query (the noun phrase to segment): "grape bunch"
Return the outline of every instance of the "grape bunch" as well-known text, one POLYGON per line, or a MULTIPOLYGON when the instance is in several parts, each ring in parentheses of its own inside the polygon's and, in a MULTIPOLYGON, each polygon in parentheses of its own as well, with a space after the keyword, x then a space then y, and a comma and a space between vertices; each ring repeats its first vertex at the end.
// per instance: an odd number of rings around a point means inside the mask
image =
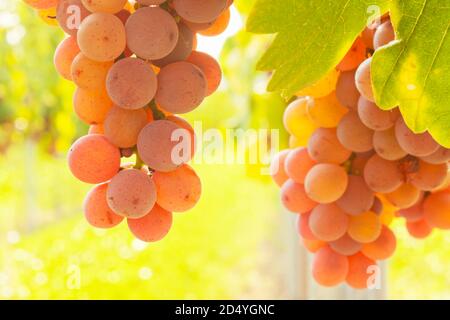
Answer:
POLYGON ((126 0, 24 0, 30 5, 39 10, 39 14, 50 24, 58 24, 68 36, 57 47, 54 58, 55 67, 62 77, 73 82, 77 86, 73 99, 74 110, 79 119, 90 126, 89 133, 76 141, 68 153, 68 165, 73 175, 79 180, 86 183, 96 185, 88 194, 84 203, 85 218, 93 226, 99 228, 111 228, 119 224, 126 218, 131 232, 141 241, 154 242, 163 239, 171 229, 174 212, 184 212, 193 208, 200 199, 202 188, 199 176, 188 164, 195 152, 195 134, 191 125, 178 115, 190 112, 198 107, 206 97, 214 93, 220 85, 222 72, 218 62, 212 57, 196 50, 197 35, 216 36, 225 31, 230 19, 231 0, 138 0, 133 5, 126 0), (129 162, 133 156, 137 161, 129 162))
POLYGON ((398 109, 383 111, 376 105, 371 82, 371 57, 375 51, 395 40, 395 32, 388 16, 384 16, 374 28, 366 28, 339 64, 333 70, 317 83, 297 94, 297 98, 285 109, 284 124, 290 135, 290 149, 282 151, 274 159, 271 169, 274 181, 281 187, 281 201, 289 211, 299 214, 297 229, 304 246, 315 255, 312 268, 313 277, 320 285, 333 286, 346 282, 350 286, 357 289, 367 288, 373 274, 370 268, 376 266, 377 262, 391 257, 396 249, 396 237, 389 226, 394 217, 404 217, 408 231, 413 237, 423 238, 429 235, 433 229, 450 229, 450 196, 448 166, 450 150, 439 145, 427 131, 416 135, 409 129, 398 109))

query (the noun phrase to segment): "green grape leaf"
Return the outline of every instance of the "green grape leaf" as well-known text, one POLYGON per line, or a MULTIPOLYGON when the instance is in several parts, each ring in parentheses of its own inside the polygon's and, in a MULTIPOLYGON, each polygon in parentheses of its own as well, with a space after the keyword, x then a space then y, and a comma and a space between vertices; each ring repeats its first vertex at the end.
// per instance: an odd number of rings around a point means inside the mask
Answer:
POLYGON ((399 106, 407 124, 414 132, 422 132, 428 130, 440 144, 450 147, 450 38, 449 34, 450 18, 450 2, 439 0, 396 0, 391 9, 391 18, 398 40, 379 50, 374 55, 372 65, 372 78, 376 101, 379 106, 384 109, 390 109, 399 106))
POLYGON ((291 97, 294 93, 318 81, 340 62, 350 48, 360 32, 374 19, 388 10, 391 0, 323 0, 319 1, 309 0, 257 0, 249 17, 247 25, 247 30, 254 33, 271 34, 276 34, 275 40, 258 63, 258 70, 275 71, 268 87, 268 91, 279 91, 287 98, 291 97))

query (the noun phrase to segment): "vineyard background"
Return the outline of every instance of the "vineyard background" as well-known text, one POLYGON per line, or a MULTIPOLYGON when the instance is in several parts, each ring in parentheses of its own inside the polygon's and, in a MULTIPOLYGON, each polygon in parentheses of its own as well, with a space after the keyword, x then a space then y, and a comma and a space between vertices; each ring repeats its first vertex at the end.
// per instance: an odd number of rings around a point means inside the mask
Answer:
MULTIPOLYGON (((133 239, 124 225, 114 230, 96 232, 84 222, 81 209, 83 197, 89 187, 74 180, 66 167, 65 154, 71 143, 87 129, 73 114, 71 102, 74 87, 56 74, 52 62, 54 48, 63 37, 61 32, 44 24, 35 13, 19 0, 3 0, 0 4, 0 179, 0 298, 45 299, 49 298, 96 299, 197 299, 330 297, 328 290, 308 289, 300 295, 298 285, 309 281, 303 280, 303 255, 297 245, 292 216, 280 209, 277 189, 268 178, 259 176, 260 166, 220 165, 195 165, 204 183, 204 193, 201 202, 192 212, 180 215, 171 234, 163 243, 147 245, 133 239), (73 274, 79 271, 81 288, 68 289, 73 274)), ((275 94, 267 94, 263 91, 269 75, 255 72, 255 63, 267 46, 270 37, 254 37, 241 30, 228 39, 220 56, 225 75, 224 83, 218 93, 208 99, 201 108, 189 115, 188 120, 203 120, 203 128, 282 128, 281 119, 285 102, 275 94)), ((399 249, 387 267, 387 298, 450 298, 450 254, 447 249, 450 235, 438 231, 425 241, 413 240, 405 231, 401 220, 394 225, 399 231, 399 249)), ((234 18, 235 24, 243 26, 252 1, 238 1, 234 18)))

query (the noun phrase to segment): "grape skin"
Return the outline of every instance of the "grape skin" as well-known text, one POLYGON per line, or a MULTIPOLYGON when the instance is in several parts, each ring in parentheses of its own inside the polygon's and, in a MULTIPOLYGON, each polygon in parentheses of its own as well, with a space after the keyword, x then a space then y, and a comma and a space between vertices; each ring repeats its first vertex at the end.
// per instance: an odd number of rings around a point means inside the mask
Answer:
POLYGON ((208 83, 204 73, 198 67, 191 63, 187 62, 176 62, 161 69, 160 73, 158 75, 158 90, 155 98, 158 105, 159 105, 166 111, 177 114, 181 114, 190 112, 196 108, 201 104, 207 93, 208 83))
POLYGON ((105 89, 92 91, 79 88, 75 92, 73 100, 74 110, 77 115, 81 120, 87 124, 100 124, 104 122, 109 111, 112 107, 113 103, 110 99, 105 89))
POLYGON ((329 243, 331 249, 332 249, 337 253, 345 256, 349 256, 353 255, 357 253, 361 250, 362 246, 362 244, 354 240, 347 234, 346 234, 340 238, 339 239, 329 243))
POLYGON ((308 153, 312 159, 319 163, 327 163, 340 164, 348 160, 351 155, 351 151, 345 148, 339 141, 336 134, 336 130, 334 129, 319 128, 314 132, 309 141, 308 146, 308 153))
POLYGON ((71 66, 76 56, 79 54, 80 50, 76 41, 76 38, 71 36, 64 39, 58 46, 55 51, 54 60, 54 64, 57 71, 61 76, 67 80, 71 81, 72 79, 71 70, 71 66))
POLYGON ((280 187, 282 187, 285 182, 289 179, 289 177, 286 172, 285 167, 285 165, 286 159, 290 152, 290 150, 283 150, 274 157, 271 163, 270 169, 269 170, 273 180, 280 187))
POLYGON ((408 176, 410 183, 419 189, 425 191, 431 191, 439 187, 445 180, 448 174, 448 167, 447 163, 435 165, 427 163, 423 161, 419 161, 419 167, 417 171, 410 174, 408 176))
POLYGON ((348 111, 348 109, 340 104, 340 103, 337 99, 335 92, 333 92, 325 97, 311 99, 311 103, 308 104, 308 114, 313 122, 319 127, 326 128, 336 128, 341 120, 345 115, 348 111))
POLYGON ((206 96, 209 96, 215 92, 219 88, 222 78, 222 71, 218 62, 212 57, 208 54, 196 51, 193 51, 190 55, 186 60, 191 63, 198 67, 202 71, 206 78, 208 86, 206 96))
POLYGON ((418 202, 421 196, 421 191, 417 188, 411 184, 406 183, 402 185, 398 188, 392 192, 386 194, 386 198, 395 206, 400 209, 408 208, 412 206, 418 202))
POLYGON ((375 131, 373 138, 373 145, 375 150, 379 156, 387 160, 393 161, 401 159, 407 155, 407 152, 403 150, 397 140, 394 127, 384 131, 375 131))
POLYGON ((231 12, 229 8, 226 9, 226 10, 222 12, 216 20, 207 28, 200 30, 199 29, 199 34, 203 35, 204 36, 217 36, 223 33, 227 28, 229 24, 231 17, 231 12))
POLYGON ((202 188, 200 179, 194 170, 189 165, 184 165, 171 172, 154 172, 153 179, 155 183, 157 192, 157 204, 169 212, 185 212, 195 207, 201 196, 202 188))
POLYGON ((90 11, 93 12, 114 13, 116 13, 123 9, 127 2, 127 0, 82 0, 83 5, 90 11))
POLYGON ((373 136, 374 132, 363 124, 360 119, 356 112, 348 112, 342 119, 337 128, 337 136, 341 144, 346 148, 352 151, 357 152, 365 152, 369 151, 373 149, 373 136))
POLYGON ((350 49, 342 60, 336 68, 342 72, 349 71, 353 70, 359 66, 366 56, 366 47, 363 40, 359 36, 355 41, 350 49))
POLYGON ((138 219, 128 219, 128 225, 130 230, 136 238, 142 241, 147 242, 156 242, 161 240, 166 237, 170 230, 172 226, 173 222, 173 214, 163 209, 156 204, 149 213, 143 217, 138 219))
POLYGON ((281 189, 281 198, 282 202, 286 209, 294 213, 304 213, 309 211, 313 209, 317 204, 317 203, 312 200, 308 197, 302 184, 296 184, 293 180, 289 179, 283 185, 281 189))
POLYGON ((436 143, 428 132, 417 134, 411 131, 407 126, 405 122, 401 116, 396 122, 395 131, 397 140, 402 148, 404 150, 410 154, 418 157, 422 157, 430 155, 437 151, 439 149, 439 145, 436 143))
POLYGON ((68 155, 68 161, 69 167, 73 175, 80 181, 91 184, 97 184, 105 182, 114 177, 120 168, 120 153, 119 149, 110 143, 104 135, 93 134, 85 136, 77 140, 70 149, 68 155))
POLYGON ((344 169, 338 165, 332 164, 317 164, 307 173, 305 180, 305 189, 308 196, 313 200, 319 203, 331 203, 339 199, 344 193, 348 184, 348 176, 344 169))
POLYGON ((126 47, 126 38, 124 25, 119 18, 114 15, 105 13, 93 13, 84 19, 80 26, 78 33, 78 44, 84 55, 93 60, 102 62, 107 61, 112 61, 119 57, 124 51, 126 47))
POLYGON ((377 155, 374 155, 367 163, 364 170, 364 177, 367 184, 374 192, 386 193, 391 192, 395 190, 400 187, 404 180, 404 178, 399 168, 399 162, 389 161, 384 159, 377 155))
POLYGON ((172 122, 167 120, 159 120, 147 124, 141 131, 138 138, 137 146, 138 154, 144 162, 147 165, 152 169, 163 172, 169 172, 174 170, 184 163, 177 163, 179 159, 173 159, 172 154, 174 149, 178 143, 177 141, 172 141, 172 135, 178 130, 182 129, 179 126, 172 122))
POLYGON ((349 219, 345 212, 340 209, 339 207, 334 204, 319 204, 312 210, 311 215, 309 221, 309 225, 312 232, 317 239, 328 242, 335 241, 342 237, 347 231, 349 219))
POLYGON ((82 23, 85 18, 91 14, 84 6, 81 0, 59 0, 56 10, 56 18, 61 28, 68 34, 76 37, 80 25, 75 24, 79 22, 82 23), (75 8, 80 9, 76 12, 68 9, 71 8, 75 8))
POLYGON ((376 50, 385 45, 386 45, 392 41, 395 40, 395 33, 392 25, 390 21, 386 21, 379 26, 375 32, 373 42, 374 40, 374 49, 376 50))
POLYGON ((119 107, 132 110, 139 109, 147 105, 154 97, 156 93, 158 84, 157 78, 150 65, 140 59, 134 58, 126 58, 120 60, 113 65, 107 76, 106 85, 108 93, 114 103, 119 107))
POLYGON ((105 86, 106 77, 109 70, 113 64, 112 62, 100 62, 94 61, 88 58, 82 53, 80 52, 74 59, 71 66, 71 75, 72 79, 77 86, 84 89, 91 90, 104 90, 105 86))
POLYGON ((368 272, 370 267, 378 265, 377 263, 360 253, 356 254, 348 258, 348 272, 345 280, 347 284, 351 287, 355 289, 366 289, 368 286, 369 278, 373 275, 368 272))
POLYGON ((373 260, 385 260, 391 257, 394 253, 396 249, 396 245, 397 243, 395 235, 387 226, 383 226, 380 236, 373 242, 369 243, 363 245, 361 252, 367 257, 373 260))
MULTIPOLYGON (((153 60, 152 63, 160 68, 172 63, 185 60, 190 56, 193 50, 194 40, 194 34, 182 21, 178 25, 179 33, 179 37, 176 45, 172 52, 163 58, 157 60, 153 60)), ((220 66, 219 68, 221 73, 220 66)))
POLYGON ((343 195, 337 200, 336 204, 349 215, 357 215, 370 210, 374 203, 374 192, 371 190, 369 188, 365 182, 363 177, 352 175, 350 175, 348 179, 348 184, 346 189, 343 195))
POLYGON ((339 77, 338 81, 336 85, 336 96, 339 102, 344 106, 352 110, 357 110, 358 100, 359 102, 360 94, 355 83, 355 71, 349 71, 347 72, 342 72, 339 77))
POLYGON ((152 179, 143 171, 135 169, 127 169, 120 172, 110 181, 107 192, 107 201, 110 208, 117 214, 127 218, 136 219, 142 218, 144 216, 153 208, 156 202, 156 188, 152 179))
POLYGON ((428 163, 433 164, 437 164, 448 163, 450 160, 450 149, 445 148, 441 146, 435 152, 427 156, 421 157, 422 160, 428 163))
POLYGON ((306 148, 297 148, 288 152, 284 162, 284 171, 288 177, 292 179, 298 183, 303 184, 308 173, 313 166, 317 164, 314 160, 311 159, 306 148))
POLYGON ((107 138, 115 145, 120 148, 131 148, 137 144, 138 137, 140 132, 147 124, 147 114, 143 109, 133 110, 128 110, 115 106, 109 111, 104 123, 104 131, 107 138))
POLYGON ((162 9, 157 7, 143 7, 134 12, 128 19, 125 26, 126 30, 126 35, 128 48, 139 57, 148 60, 156 60, 164 58, 174 50, 178 42, 179 34, 178 27, 174 19, 169 13, 162 9))
POLYGON ((97 228, 105 228, 103 229, 111 228, 116 226, 122 222, 124 218, 114 213, 109 207, 107 203, 106 196, 108 184, 102 184, 95 187, 88 193, 86 197, 83 205, 85 217, 89 224, 97 228))
POLYGON ((358 103, 358 114, 362 122, 369 128, 377 131, 386 130, 394 126, 399 115, 398 109, 387 111, 382 110, 374 103, 368 100, 361 96, 358 103))
POLYGON ((227 8, 227 0, 174 0, 173 3, 174 8, 179 15, 184 19, 191 22, 198 23, 205 23, 210 22, 218 18, 221 13, 227 8))
POLYGON ((354 240, 363 244, 370 243, 376 240, 381 234, 382 226, 379 216, 373 212, 368 211, 362 214, 355 216, 349 216, 348 232, 349 236, 354 240))
POLYGON ((314 278, 319 284, 324 286, 329 287, 335 286, 341 283, 346 279, 349 269, 349 265, 347 257, 340 255, 336 253, 327 246, 325 246, 319 250, 315 256, 313 261, 312 272, 314 278))
POLYGON ((358 90, 361 95, 368 100, 374 102, 374 97, 371 79, 371 66, 372 58, 368 58, 359 66, 355 74, 355 83, 358 90))

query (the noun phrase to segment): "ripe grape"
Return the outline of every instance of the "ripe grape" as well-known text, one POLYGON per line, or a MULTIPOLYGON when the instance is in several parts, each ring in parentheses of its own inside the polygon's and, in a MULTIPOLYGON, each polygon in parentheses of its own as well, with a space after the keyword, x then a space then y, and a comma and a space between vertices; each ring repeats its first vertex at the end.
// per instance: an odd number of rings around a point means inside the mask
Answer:
POLYGON ((450 229, 450 191, 446 190, 430 194, 425 200, 423 207, 424 213, 424 217, 426 221, 430 226, 445 230, 450 229))
POLYGON ((349 71, 347 72, 342 72, 339 77, 338 81, 336 85, 336 96, 339 102, 344 106, 352 110, 356 111, 360 95, 355 83, 355 71, 349 71))
POLYGON ((394 40, 395 40, 395 34, 394 29, 390 21, 385 21, 387 22, 382 23, 376 30, 373 41, 374 45, 374 49, 376 50, 382 46, 386 45, 387 44, 394 40))
POLYGON ((370 189, 376 192, 385 193, 391 192, 397 189, 404 182, 404 178, 399 168, 399 163, 394 161, 389 161, 384 159, 377 155, 374 155, 367 163, 364 170, 364 177, 366 182, 370 189))
POLYGON ((377 263, 360 253, 358 253, 348 258, 348 273, 345 280, 347 284, 351 287, 355 289, 364 289, 368 288, 370 279, 374 276, 378 275, 369 273, 372 271, 370 268, 377 265, 377 263))
POLYGON ((270 169, 270 173, 272 177, 276 184, 280 187, 284 186, 283 185, 289 178, 285 170, 285 163, 286 159, 290 152, 289 150, 283 150, 274 157, 271 163, 270 169))
POLYGON ((293 180, 289 180, 284 183, 281 189, 281 196, 282 202, 286 209, 294 213, 304 213, 309 211, 315 207, 318 204, 312 200, 308 197, 302 184, 296 184, 293 180))
POLYGON ((317 239, 328 242, 335 241, 342 237, 347 231, 349 222, 349 219, 345 212, 338 207, 337 205, 333 204, 318 204, 312 211, 309 220, 309 226, 312 232, 317 239))
POLYGON ((324 247, 327 246, 327 243, 319 240, 302 239, 303 244, 305 248, 306 249, 311 253, 315 253, 317 252, 324 247))
POLYGON ((392 161, 399 160, 403 158, 407 155, 407 152, 403 150, 397 140, 395 132, 395 128, 391 128, 383 131, 375 131, 373 138, 373 144, 374 148, 378 155, 384 159, 392 161))
POLYGON ((191 22, 198 23, 205 23, 210 22, 218 18, 221 13, 227 8, 227 0, 174 0, 173 3, 174 8, 178 14, 184 19, 191 22))
POLYGON ((161 240, 166 237, 172 226, 173 220, 173 214, 163 209, 156 204, 149 213, 143 217, 138 219, 128 219, 128 225, 130 230, 136 238, 142 241, 147 242, 156 242, 161 240))
POLYGON ((383 226, 380 236, 373 242, 369 243, 363 245, 361 252, 367 257, 374 260, 384 260, 390 258, 394 253, 396 249, 396 239, 395 235, 392 230, 385 226, 383 226))
POLYGON ((407 222, 406 225, 408 233, 413 237, 419 239, 424 239, 426 238, 432 233, 433 229, 428 223, 425 219, 413 222, 407 222))
POLYGON ((337 127, 339 123, 344 116, 348 111, 348 109, 342 106, 337 99, 334 91, 330 94, 322 98, 318 98, 312 99, 310 104, 308 104, 308 114, 313 122, 319 127, 326 128, 333 128, 337 127))
POLYGON ((296 96, 311 96, 315 98, 319 98, 327 96, 331 94, 335 90, 336 86, 339 76, 339 72, 333 68, 327 75, 320 80, 314 84, 296 93, 296 96))
POLYGON ((95 187, 90 191, 86 197, 83 205, 85 217, 89 224, 97 228, 111 228, 121 223, 124 218, 114 213, 109 207, 107 203, 107 192, 108 184, 102 184, 95 187))
POLYGON ((186 60, 199 68, 203 73, 206 78, 208 86, 206 95, 209 96, 217 90, 220 85, 222 78, 222 72, 219 63, 212 57, 208 54, 196 51, 193 51, 186 60))
POLYGON ((297 220, 297 229, 300 236, 304 239, 313 240, 317 240, 313 233, 312 232, 309 226, 309 220, 311 213, 311 212, 300 214, 297 220))
POLYGON ((363 177, 358 176, 354 175, 350 175, 348 179, 348 184, 346 189, 342 197, 337 200, 336 204, 349 215, 357 215, 370 210, 374 203, 374 192, 371 190, 369 188, 365 182, 363 177))
POLYGON ((369 211, 371 211, 379 215, 382 214, 384 207, 383 202, 381 201, 379 197, 375 197, 374 200, 373 204, 369 211))
POLYGON ((46 9, 54 7, 58 4, 59 0, 24 0, 26 4, 36 9, 46 9))
POLYGON ((181 128, 186 130, 187 135, 183 134, 183 138, 187 143, 191 145, 191 152, 190 157, 193 157, 196 151, 197 144, 196 135, 194 130, 190 124, 185 119, 175 116, 170 115, 166 117, 166 121, 167 120, 171 121, 176 124, 181 128))
POLYGON ((308 150, 310 157, 314 160, 319 163, 325 163, 340 164, 348 160, 351 155, 351 151, 345 148, 339 141, 336 134, 336 130, 334 129, 319 128, 314 132, 309 141, 308 150))
POLYGON ((424 215, 423 210, 423 202, 419 200, 416 204, 408 208, 402 209, 397 212, 398 216, 403 217, 409 222, 416 222, 422 220, 424 215))
POLYGON ((361 96, 358 103, 358 114, 362 122, 370 129, 379 131, 382 130, 386 130, 393 127, 399 115, 398 109, 395 109, 388 111, 381 110, 376 104, 368 100, 361 96))
POLYGON ((363 40, 359 36, 355 41, 350 49, 342 60, 337 66, 336 69, 342 72, 349 71, 356 69, 366 57, 366 47, 363 40))
POLYGON ((127 109, 138 109, 147 105, 155 96, 157 89, 157 78, 150 65, 140 59, 134 58, 126 58, 118 61, 112 66, 107 76, 106 85, 108 93, 114 103, 118 106, 127 109))
MULTIPOLYGON (((178 24, 179 34, 178 40, 176 45, 174 49, 168 55, 161 59, 153 60, 152 63, 160 68, 172 63, 185 60, 190 56, 193 50, 194 34, 183 22, 178 24)), ((219 71, 221 71, 219 65, 219 71)))
POLYGON ((93 60, 98 61, 112 61, 119 57, 124 51, 126 47, 126 38, 124 25, 119 18, 114 15, 106 13, 93 13, 84 19, 80 26, 78 33, 78 44, 84 55, 93 60))
POLYGON ((115 106, 109 111, 109 112, 105 120, 104 127, 105 136, 115 145, 120 148, 131 148, 137 144, 138 137, 140 132, 147 124, 147 114, 143 109, 133 110, 128 110, 115 106))
POLYGON ((187 62, 177 62, 163 67, 158 75, 158 90, 155 98, 157 103, 166 111, 177 114, 187 113, 195 109, 201 104, 207 93, 208 83, 204 73, 198 67, 191 63, 187 62))
POLYGON ((179 141, 174 141, 175 134, 180 130, 184 130, 188 136, 190 134, 186 130, 181 128, 176 124, 167 120, 158 120, 147 124, 141 131, 139 135, 137 145, 138 153, 144 163, 154 170, 164 172, 171 172, 184 163, 190 160, 190 156, 187 160, 185 155, 181 156, 177 153, 175 153, 176 149, 179 145, 179 141))
POLYGON ((153 179, 155 183, 157 192, 157 202, 159 206, 171 212, 184 212, 193 208, 198 202, 201 196, 202 188, 200 179, 194 170, 189 165, 184 165, 171 172, 154 172, 153 179))
POLYGON ((374 102, 374 97, 371 79, 371 66, 372 58, 369 58, 362 62, 355 73, 355 80, 356 86, 360 94, 365 98, 370 101, 374 102))
POLYGON ((221 34, 226 30, 230 22, 231 14, 229 7, 228 9, 224 10, 214 22, 207 28, 199 31, 200 34, 204 36, 217 36, 221 34))
POLYGON ((397 121, 395 128, 396 136, 397 140, 402 148, 404 150, 410 154, 418 157, 422 157, 430 155, 437 151, 439 148, 439 146, 434 140, 428 132, 417 134, 411 131, 407 126, 405 122, 401 116, 397 121))
POLYGON ((419 166, 417 171, 408 175, 410 183, 419 189, 425 191, 430 191, 439 187, 444 182, 447 177, 448 173, 448 167, 447 163, 439 164, 435 165, 419 160, 419 166))
POLYGON ((305 189, 308 196, 313 200, 319 203, 331 203, 339 199, 344 193, 348 184, 348 176, 345 169, 335 164, 317 164, 307 173, 305 180, 305 189))
POLYGON ((123 9, 127 2, 127 0, 82 0, 83 5, 90 11, 93 12, 112 13, 116 13, 123 9))
POLYGON ((94 61, 88 58, 82 53, 80 52, 73 61, 71 68, 71 75, 72 79, 77 86, 84 89, 91 90, 103 90, 105 86, 106 77, 109 70, 113 64, 112 62, 102 62, 94 61))
POLYGON ((321 285, 329 287, 337 285, 341 283, 346 279, 349 269, 348 258, 339 254, 335 253, 332 249, 327 246, 325 246, 318 251, 315 256, 313 262, 312 271, 314 279, 321 285))
POLYGON ((109 142, 106 137, 102 135, 95 134, 84 136, 76 141, 69 150, 68 159, 69 168, 74 176, 81 181, 92 184, 97 184, 105 182, 114 177, 120 168, 120 153, 119 149, 109 142))
POLYGON ((84 19, 91 14, 84 6, 81 0, 59 0, 56 10, 56 18, 61 28, 68 34, 76 37, 79 28, 84 19))
POLYGON ((113 103, 110 99, 105 89, 92 91, 79 88, 75 91, 73 100, 74 110, 77 115, 81 120, 87 124, 100 124, 104 122, 109 111, 112 107, 113 103))
POLYGON ((315 161, 311 159, 306 148, 297 148, 287 153, 284 164, 284 170, 288 177, 292 179, 296 182, 302 184, 305 182, 306 176, 311 169, 316 163, 315 161))
POLYGON ((107 192, 107 201, 109 206, 116 214, 133 219, 138 219, 146 215, 154 206, 156 202, 156 189, 155 184, 145 171, 134 169, 127 169, 121 171, 110 181, 107 192))
POLYGON ((428 163, 433 164, 437 164, 448 163, 450 160, 450 149, 445 148, 441 146, 435 151, 435 152, 427 156, 421 157, 422 160, 428 163))
POLYGON ((361 250, 362 246, 362 244, 354 240, 347 234, 335 241, 329 243, 331 249, 332 249, 337 253, 345 256, 349 256, 353 255, 357 253, 361 250))
POLYGON ((341 144, 346 148, 352 151, 357 152, 365 152, 369 151, 373 149, 373 136, 374 132, 363 124, 360 119, 356 112, 349 112, 342 118, 337 128, 337 136, 341 144))
POLYGON ((283 120, 284 126, 289 133, 294 136, 302 142, 306 142, 317 127, 310 118, 308 114, 308 105, 312 102, 310 98, 304 97, 296 100, 289 104, 284 113, 283 120))
POLYGON ((356 216, 350 216, 348 224, 348 233, 351 238, 356 241, 364 244, 366 243, 370 243, 376 240, 381 234, 382 226, 379 216, 373 212, 369 211, 356 216))
POLYGON ((411 184, 405 183, 395 190, 391 192, 386 194, 386 198, 395 206, 400 209, 404 209, 408 208, 412 206, 418 202, 421 196, 421 191, 417 188, 411 184))
POLYGON ((80 50, 76 41, 76 38, 71 36, 64 39, 58 46, 55 51, 54 60, 54 64, 57 71, 61 76, 67 80, 71 81, 72 79, 71 70, 71 66, 75 58, 79 54, 80 50))
POLYGON ((174 50, 178 42, 179 34, 178 27, 173 17, 166 11, 157 7, 143 7, 134 12, 128 19, 126 23, 126 35, 128 48, 139 57, 148 60, 155 60, 164 58, 174 50))

